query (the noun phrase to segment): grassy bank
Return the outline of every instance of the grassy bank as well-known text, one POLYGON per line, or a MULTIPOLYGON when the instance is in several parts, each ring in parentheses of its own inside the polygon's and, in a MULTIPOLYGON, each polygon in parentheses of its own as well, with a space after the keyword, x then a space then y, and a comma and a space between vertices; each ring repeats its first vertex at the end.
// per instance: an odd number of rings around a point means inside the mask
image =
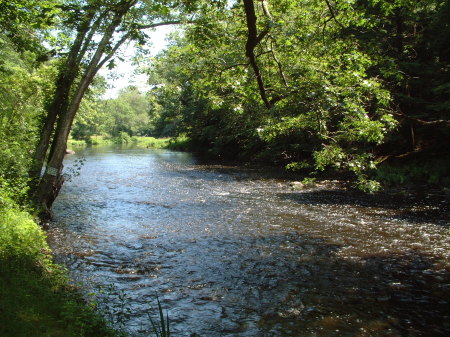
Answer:
POLYGON ((65 273, 61 266, 54 264, 46 240, 45 234, 28 213, 17 206, 0 190, 0 336, 44 336, 48 337, 85 336, 117 336, 116 332, 109 328, 106 323, 94 309, 84 301, 74 287, 70 286, 65 273))
POLYGON ((68 144, 68 148, 77 147, 81 147, 91 145, 99 145, 122 144, 132 144, 139 147, 152 148, 168 148, 171 140, 170 138, 159 138, 139 136, 140 137, 130 137, 128 134, 124 133, 117 137, 93 136, 89 137, 88 139, 82 140, 69 139, 68 144))

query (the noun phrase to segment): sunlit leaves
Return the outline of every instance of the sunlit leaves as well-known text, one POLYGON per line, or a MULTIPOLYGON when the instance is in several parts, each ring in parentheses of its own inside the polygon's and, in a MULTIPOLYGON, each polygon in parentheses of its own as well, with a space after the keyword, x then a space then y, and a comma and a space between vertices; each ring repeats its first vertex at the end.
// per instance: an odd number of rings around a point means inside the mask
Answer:
MULTIPOLYGON (((373 154, 398 124, 394 117, 393 86, 407 78, 399 66, 399 59, 414 58, 413 43, 420 34, 419 26, 412 31, 414 20, 426 20, 427 13, 432 13, 433 4, 437 8, 439 1, 426 0, 419 3, 408 0, 385 1, 369 0, 320 1, 316 0, 302 1, 301 7, 297 1, 281 0, 264 2, 268 7, 264 10, 262 1, 254 1, 257 17, 257 31, 266 33, 254 49, 268 97, 276 98, 271 109, 264 109, 254 74, 245 55, 246 27, 242 2, 238 2, 231 8, 219 12, 205 4, 198 16, 198 25, 191 26, 172 46, 169 52, 159 57, 158 65, 154 70, 164 84, 164 90, 168 94, 175 84, 183 93, 189 83, 190 100, 188 106, 179 103, 178 118, 185 121, 188 133, 216 144, 218 139, 228 139, 234 135, 240 142, 257 144, 264 155, 255 157, 274 158, 294 167, 306 158, 314 157, 318 171, 329 167, 353 172, 359 177, 358 184, 362 189, 373 190, 378 186, 366 176, 375 167, 373 154), (243 142, 241 129, 233 129, 230 120, 244 120, 246 115, 251 120, 245 127, 251 126, 252 132, 247 131, 243 142), (398 25, 399 19, 403 19, 404 31, 398 25), (198 117, 194 119, 185 118, 189 114, 198 117), (401 40, 401 47, 395 44, 401 40)), ((162 111, 176 102, 176 97, 158 105, 162 111)), ((447 90, 442 86, 433 91, 435 96, 447 90)), ((433 105, 441 111, 447 104, 433 105)), ((407 85, 414 83, 411 78, 407 85)))
POLYGON ((0 170, 3 176, 9 179, 15 179, 26 176, 29 162, 29 154, 33 147, 37 138, 38 129, 44 113, 44 105, 49 94, 52 90, 56 69, 53 64, 41 65, 36 68, 36 55, 30 52, 17 53, 5 38, 0 44, 0 52, 2 63, 0 71, 0 99, 2 103, 0 107, 0 170))

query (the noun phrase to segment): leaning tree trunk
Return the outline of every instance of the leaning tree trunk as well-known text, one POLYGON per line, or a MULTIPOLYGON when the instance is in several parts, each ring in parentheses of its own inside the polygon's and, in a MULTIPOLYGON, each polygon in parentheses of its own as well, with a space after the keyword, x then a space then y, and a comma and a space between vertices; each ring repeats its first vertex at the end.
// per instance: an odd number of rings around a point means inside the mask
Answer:
POLYGON ((268 30, 263 31, 258 36, 257 25, 257 17, 255 12, 255 8, 253 0, 243 0, 245 13, 248 31, 247 37, 247 41, 245 46, 246 54, 249 60, 254 72, 257 82, 261 98, 268 109, 270 109, 273 104, 268 100, 267 93, 260 69, 257 62, 257 57, 255 54, 255 48, 268 33, 268 30))
POLYGON ((132 5, 132 1, 129 6, 122 7, 121 11, 116 12, 112 20, 99 43, 95 53, 82 77, 67 109, 60 111, 54 136, 45 173, 41 179, 34 195, 35 201, 40 210, 40 215, 42 219, 47 219, 51 217, 51 207, 59 192, 64 182, 64 178, 62 174, 64 156, 67 146, 67 141, 73 121, 82 99, 85 93, 99 69, 98 66, 107 49, 115 30, 120 24, 123 17, 132 5))
POLYGON ((76 39, 70 50, 66 61, 59 68, 59 74, 56 83, 55 94, 47 109, 47 114, 42 127, 39 141, 34 152, 32 165, 29 171, 31 194, 34 194, 40 179, 41 173, 47 154, 51 139, 59 113, 68 109, 69 99, 71 89, 79 71, 79 64, 78 60, 82 57, 85 51, 82 47, 87 33, 90 29, 90 24, 94 13, 90 12, 78 27, 76 39))
MULTIPOLYGON (((45 172, 35 190, 33 198, 40 211, 41 220, 51 217, 51 207, 59 192, 64 182, 64 178, 62 174, 63 161, 67 145, 67 141, 73 121, 82 99, 97 72, 132 35, 132 30, 124 33, 120 39, 114 42, 114 46, 110 46, 115 32, 122 22, 123 18, 132 7, 137 4, 137 0, 123 0, 113 6, 114 10, 112 18, 108 17, 113 11, 106 11, 97 18, 93 26, 89 28, 81 35, 83 30, 79 30, 77 37, 81 39, 78 48, 79 52, 73 54, 72 63, 77 71, 72 75, 61 82, 56 92, 61 92, 61 98, 66 99, 66 104, 59 104, 60 109, 55 116, 57 120, 57 126, 53 138, 45 172), (91 59, 75 91, 69 101, 69 94, 73 88, 78 70, 87 50, 93 49, 94 36, 97 32, 97 28, 103 26, 106 22, 106 27, 91 59)), ((180 24, 181 20, 172 20, 165 22, 136 26, 136 29, 143 29, 172 24, 180 24)), ((42 165, 50 142, 43 140, 47 147, 42 147, 38 175, 42 169, 42 165)), ((52 126, 53 131, 54 121, 48 121, 52 126)), ((87 16, 91 23, 94 12, 91 17, 87 16)), ((72 69, 66 69, 69 73, 72 69)))

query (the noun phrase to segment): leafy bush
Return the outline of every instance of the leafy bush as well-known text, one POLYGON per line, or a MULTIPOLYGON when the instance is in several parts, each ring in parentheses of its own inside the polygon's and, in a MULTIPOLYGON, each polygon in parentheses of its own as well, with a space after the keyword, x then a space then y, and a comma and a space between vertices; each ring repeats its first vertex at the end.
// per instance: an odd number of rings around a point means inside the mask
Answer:
POLYGON ((119 135, 113 139, 114 143, 119 144, 127 144, 132 142, 132 139, 128 133, 121 131, 123 132, 119 132, 119 135))
POLYGON ((42 258, 42 249, 48 249, 44 233, 40 229, 28 213, 14 208, 8 208, 0 211, 0 259, 6 260, 13 258, 42 258))
POLYGON ((109 328, 103 319, 83 301, 81 296, 74 287, 69 286, 68 279, 62 267, 53 263, 45 234, 29 213, 21 209, 9 196, 10 191, 0 187, 0 336, 90 336, 94 337, 103 336, 117 336, 116 332, 109 328))

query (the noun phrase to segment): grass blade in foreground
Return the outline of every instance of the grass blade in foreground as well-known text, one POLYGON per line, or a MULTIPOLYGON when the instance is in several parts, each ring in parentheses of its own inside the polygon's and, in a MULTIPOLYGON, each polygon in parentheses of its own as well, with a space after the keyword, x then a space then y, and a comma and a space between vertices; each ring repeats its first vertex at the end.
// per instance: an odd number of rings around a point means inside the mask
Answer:
POLYGON ((164 318, 164 315, 162 307, 158 297, 156 297, 158 306, 159 318, 159 322, 153 320, 150 314, 148 314, 149 319, 152 325, 153 331, 156 337, 169 337, 171 336, 170 329, 170 323, 169 319, 168 312, 166 314, 166 318, 164 318))

